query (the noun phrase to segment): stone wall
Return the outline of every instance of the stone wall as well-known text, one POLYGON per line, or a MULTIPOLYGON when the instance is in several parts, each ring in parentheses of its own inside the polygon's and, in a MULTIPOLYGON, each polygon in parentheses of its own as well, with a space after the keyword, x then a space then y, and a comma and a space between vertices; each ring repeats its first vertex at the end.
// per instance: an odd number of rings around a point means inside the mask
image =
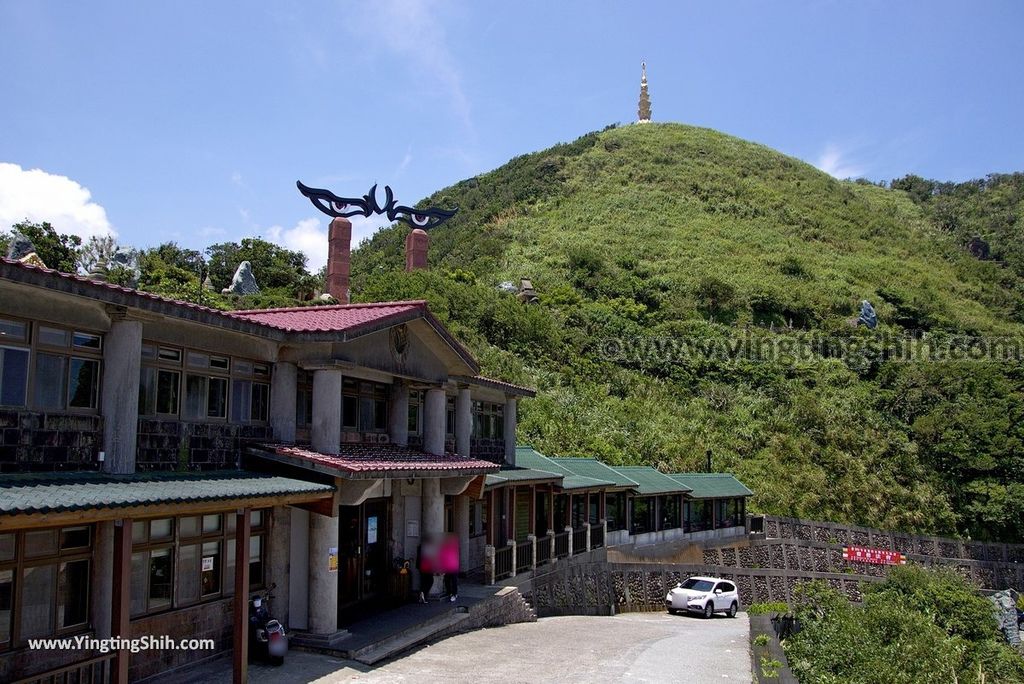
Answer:
POLYGON ((16 409, 0 410, 0 473, 39 471, 99 470, 98 453, 102 448, 103 422, 99 415, 46 413, 16 409))
POLYGON ((459 622, 450 628, 442 631, 432 636, 432 640, 439 640, 456 634, 484 628, 496 627, 511 624, 537 621, 537 614, 517 588, 509 586, 499 590, 495 597, 481 602, 470 607, 468 618, 459 622))
POLYGON ((137 471, 233 469, 238 466, 239 456, 246 441, 272 441, 272 429, 268 426, 231 424, 227 423, 190 423, 170 420, 140 419, 138 428, 137 471))
POLYGON ((233 599, 229 598, 157 615, 136 619, 131 622, 131 638, 138 638, 148 635, 160 637, 165 635, 175 640, 188 639, 213 639, 216 647, 212 650, 147 650, 131 655, 129 669, 129 681, 139 681, 187 665, 219 656, 232 649, 233 645, 232 635, 233 599))
POLYGON ((504 439, 491 439, 471 438, 470 451, 473 457, 497 463, 503 463, 505 455, 505 444, 504 439))

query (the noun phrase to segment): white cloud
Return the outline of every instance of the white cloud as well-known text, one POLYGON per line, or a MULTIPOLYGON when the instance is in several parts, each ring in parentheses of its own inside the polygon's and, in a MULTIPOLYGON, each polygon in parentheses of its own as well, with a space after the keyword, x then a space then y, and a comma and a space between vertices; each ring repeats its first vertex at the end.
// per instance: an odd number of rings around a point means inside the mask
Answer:
POLYGON ((828 143, 814 165, 821 170, 838 179, 856 178, 863 176, 866 169, 860 164, 850 159, 848 153, 833 143, 828 143))
POLYGON ((395 171, 395 177, 401 177, 413 161, 412 148, 410 145, 401 161, 395 171))
POLYGON ((319 219, 314 217, 301 220, 292 228, 286 228, 276 225, 266 229, 264 238, 288 249, 303 252, 307 257, 307 269, 311 272, 315 273, 326 264, 327 256, 327 231, 319 219))
POLYGON ((0 230, 6 230, 13 224, 27 219, 34 222, 49 221, 59 233, 79 235, 84 240, 94 235, 116 235, 104 208, 91 200, 91 194, 89 190, 68 177, 48 173, 40 169, 25 170, 17 164, 0 162, 0 230))

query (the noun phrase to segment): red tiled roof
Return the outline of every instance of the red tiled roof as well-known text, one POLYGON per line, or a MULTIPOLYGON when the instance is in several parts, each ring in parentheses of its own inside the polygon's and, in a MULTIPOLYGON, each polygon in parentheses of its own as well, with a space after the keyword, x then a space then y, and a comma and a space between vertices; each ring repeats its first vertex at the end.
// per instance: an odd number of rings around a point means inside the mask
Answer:
POLYGON ((349 473, 393 473, 423 471, 460 471, 497 472, 499 465, 489 461, 459 456, 451 453, 440 456, 427 453, 414 448, 388 444, 341 444, 341 453, 336 455, 319 453, 307 447, 283 444, 261 444, 253 447, 256 451, 269 452, 297 465, 317 466, 349 473))
POLYGON ((229 312, 230 316, 291 332, 342 332, 373 323, 382 323, 392 318, 419 311, 426 313, 426 302, 422 300, 408 301, 305 307, 251 310, 229 312))

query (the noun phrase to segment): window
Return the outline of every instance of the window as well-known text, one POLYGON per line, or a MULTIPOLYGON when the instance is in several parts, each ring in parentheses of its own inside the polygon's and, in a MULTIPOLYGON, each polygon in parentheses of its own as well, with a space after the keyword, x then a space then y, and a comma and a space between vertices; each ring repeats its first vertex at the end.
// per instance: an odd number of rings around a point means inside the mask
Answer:
POLYGON ((681 524, 680 517, 680 495, 666 495, 659 497, 660 526, 659 529, 663 530, 679 528, 681 524))
POLYGON ((455 433, 456 419, 456 405, 455 397, 446 397, 446 436, 450 437, 454 437, 455 433))
MULTIPOLYGON (((133 529, 132 584, 131 614, 136 616, 189 605, 234 594, 234 513, 134 521, 133 529)), ((266 534, 264 510, 253 510, 251 516, 252 534, 250 538, 250 589, 260 588, 264 581, 266 534)))
POLYGON ((11 406, 25 406, 27 397, 28 364, 30 353, 28 349, 9 347, 0 347, 0 405, 11 406))
POLYGON ((423 401, 423 393, 420 391, 410 391, 409 396, 408 431, 409 435, 421 435, 421 420, 423 401))
POLYGON ((387 385, 366 381, 362 381, 352 378, 343 378, 342 427, 347 430, 363 432, 386 432, 388 421, 387 385))
POLYGON ((40 410, 59 411, 67 409, 93 411, 98 408, 100 376, 100 354, 102 346, 102 337, 97 334, 39 325, 37 344, 46 351, 38 350, 35 355, 33 386, 33 405, 40 410))
POLYGON ((625 492, 618 492, 606 494, 606 518, 609 531, 626 530, 625 504, 626 498, 625 492))
POLYGON ((23 645, 30 638, 45 637, 77 631, 87 627, 90 597, 91 547, 91 526, 79 526, 70 528, 38 530, 0 534, 0 650, 23 645))
POLYGON ((490 402, 473 402, 473 437, 479 439, 502 439, 504 435, 504 405, 490 402))
POLYGON ((312 420, 312 386, 313 382, 312 377, 312 372, 300 369, 297 374, 296 399, 296 423, 298 428, 307 428, 311 426, 312 420))
POLYGON ((143 344, 143 364, 140 383, 139 406, 140 416, 180 416, 184 419, 196 421, 223 421, 229 418, 236 423, 265 422, 269 419, 270 375, 269 364, 208 353, 196 350, 185 350, 148 344, 143 344), (181 368, 183 358, 188 371, 183 374, 181 368))

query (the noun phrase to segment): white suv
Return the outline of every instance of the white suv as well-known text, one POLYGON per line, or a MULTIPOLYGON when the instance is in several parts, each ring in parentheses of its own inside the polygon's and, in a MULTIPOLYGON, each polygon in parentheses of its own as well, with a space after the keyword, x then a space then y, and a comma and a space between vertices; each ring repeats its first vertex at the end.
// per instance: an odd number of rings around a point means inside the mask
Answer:
POLYGON ((706 618, 711 618, 715 612, 724 612, 730 617, 735 617, 739 608, 739 597, 735 584, 718 578, 704 577, 690 577, 676 586, 666 595, 665 602, 668 613, 673 614, 683 611, 700 612, 706 618))

